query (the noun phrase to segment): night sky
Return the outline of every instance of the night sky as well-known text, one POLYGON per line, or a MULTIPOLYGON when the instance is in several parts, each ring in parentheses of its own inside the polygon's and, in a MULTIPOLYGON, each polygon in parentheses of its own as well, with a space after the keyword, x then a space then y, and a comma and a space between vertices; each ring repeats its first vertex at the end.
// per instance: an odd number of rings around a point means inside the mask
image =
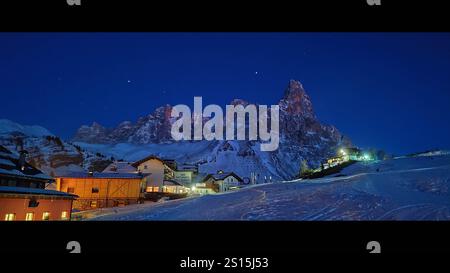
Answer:
POLYGON ((164 104, 193 104, 193 96, 203 96, 204 104, 226 104, 236 97, 262 104, 277 104, 290 79, 300 80, 311 98, 317 115, 322 122, 332 124, 352 139, 355 144, 364 148, 375 147, 397 154, 419 151, 434 148, 450 148, 450 33, 212 33, 0 33, 0 89, 1 99, 0 116, 22 124, 43 126, 68 140, 82 124, 90 124, 95 121, 110 128, 125 120, 136 121, 138 117, 151 113, 155 108, 164 104))

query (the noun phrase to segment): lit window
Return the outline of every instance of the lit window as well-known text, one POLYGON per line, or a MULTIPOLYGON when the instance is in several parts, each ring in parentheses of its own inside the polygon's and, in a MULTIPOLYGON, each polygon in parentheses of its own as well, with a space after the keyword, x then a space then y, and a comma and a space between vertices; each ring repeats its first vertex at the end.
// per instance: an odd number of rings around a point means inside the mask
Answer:
POLYGON ((97 201, 91 201, 90 204, 91 208, 96 208, 97 206, 97 201))
POLYGON ((50 213, 48 212, 43 212, 42 220, 46 221, 50 220, 50 213))
POLYGON ((147 187, 146 190, 146 192, 159 192, 159 187, 147 187))
POLYGON ((63 211, 61 214, 61 219, 63 220, 67 220, 68 219, 68 215, 67 211, 63 211))
POLYGON ((30 213, 26 213, 25 220, 26 221, 33 221, 34 217, 34 213, 32 212, 28 212, 30 213))
POLYGON ((9 213, 5 215, 5 221, 14 221, 15 219, 15 214, 13 213, 9 213))

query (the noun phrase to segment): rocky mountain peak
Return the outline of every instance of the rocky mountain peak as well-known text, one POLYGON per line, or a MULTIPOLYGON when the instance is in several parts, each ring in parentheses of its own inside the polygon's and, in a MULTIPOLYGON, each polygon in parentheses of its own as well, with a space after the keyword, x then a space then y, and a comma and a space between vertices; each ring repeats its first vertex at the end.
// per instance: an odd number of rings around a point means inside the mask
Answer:
POLYGON ((298 81, 294 80, 290 80, 283 97, 279 103, 280 109, 288 114, 293 115, 300 115, 306 118, 311 118, 315 119, 316 117, 313 110, 312 104, 310 98, 304 89, 302 84, 298 81))

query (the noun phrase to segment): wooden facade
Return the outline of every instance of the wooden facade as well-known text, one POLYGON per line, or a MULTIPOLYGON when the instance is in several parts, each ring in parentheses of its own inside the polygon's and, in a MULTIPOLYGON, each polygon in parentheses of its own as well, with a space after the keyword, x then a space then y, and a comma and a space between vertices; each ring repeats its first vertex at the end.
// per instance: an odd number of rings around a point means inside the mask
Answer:
POLYGON ((107 207, 122 206, 130 204, 135 204, 141 201, 143 197, 143 192, 145 188, 145 182, 141 176, 135 175, 124 176, 122 175, 110 175, 106 177, 100 176, 95 176, 60 177, 56 178, 56 184, 57 190, 77 195, 78 197, 73 204, 73 209, 83 210, 107 207))

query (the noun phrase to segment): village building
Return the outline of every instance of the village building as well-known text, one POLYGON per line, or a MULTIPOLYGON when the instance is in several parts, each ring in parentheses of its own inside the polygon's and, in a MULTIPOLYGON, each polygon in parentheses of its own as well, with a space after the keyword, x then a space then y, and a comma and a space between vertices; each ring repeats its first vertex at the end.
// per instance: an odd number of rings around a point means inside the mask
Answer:
POLYGON ((232 190, 237 189, 243 181, 239 176, 232 172, 224 172, 220 171, 216 174, 209 174, 204 178, 202 183, 198 183, 195 187, 194 191, 198 192, 202 192, 206 189, 210 189, 214 192, 224 192, 232 190))
POLYGON ((13 153, 4 147, 0 145, 0 220, 5 221, 12 221, 16 220, 25 221, 37 221, 70 220, 71 216, 73 200, 78 196, 73 194, 60 192, 46 189, 46 186, 54 182, 53 178, 44 174, 40 171, 26 162, 26 152, 24 151, 17 155, 13 153))
POLYGON ((109 172, 95 173, 91 172, 89 173, 79 172, 56 177, 56 190, 77 195, 79 198, 75 200, 73 205, 74 209, 83 210, 107 207, 121 206, 139 203, 143 200, 145 187, 145 176, 140 174, 126 173, 107 173, 109 172))
POLYGON ((162 188, 162 192, 168 193, 179 194, 184 194, 188 193, 188 188, 183 185, 177 181, 173 180, 164 180, 162 188))
POLYGON ((132 166, 136 168, 139 173, 145 174, 146 187, 145 192, 158 192, 162 191, 163 183, 166 177, 166 168, 163 160, 153 155, 147 157, 133 163, 132 162, 132 166))
POLYGON ((149 156, 136 162, 121 162, 119 161, 111 163, 102 173, 129 174, 141 174, 144 180, 143 192, 150 193, 158 192, 163 193, 187 193, 187 189, 175 179, 175 172, 171 167, 176 167, 176 161, 168 159, 163 160, 153 155, 149 156))
POLYGON ((163 159, 164 164, 167 165, 170 169, 175 170, 177 169, 177 162, 173 159, 163 159))
POLYGON ((189 187, 191 186, 196 175, 193 171, 189 170, 176 170, 174 173, 174 180, 175 180, 183 185, 189 187))
POLYGON ((174 179, 178 182, 186 186, 187 187, 191 187, 193 183, 193 182, 198 174, 198 167, 194 165, 190 165, 184 164, 186 165, 180 165, 174 172, 174 179))

